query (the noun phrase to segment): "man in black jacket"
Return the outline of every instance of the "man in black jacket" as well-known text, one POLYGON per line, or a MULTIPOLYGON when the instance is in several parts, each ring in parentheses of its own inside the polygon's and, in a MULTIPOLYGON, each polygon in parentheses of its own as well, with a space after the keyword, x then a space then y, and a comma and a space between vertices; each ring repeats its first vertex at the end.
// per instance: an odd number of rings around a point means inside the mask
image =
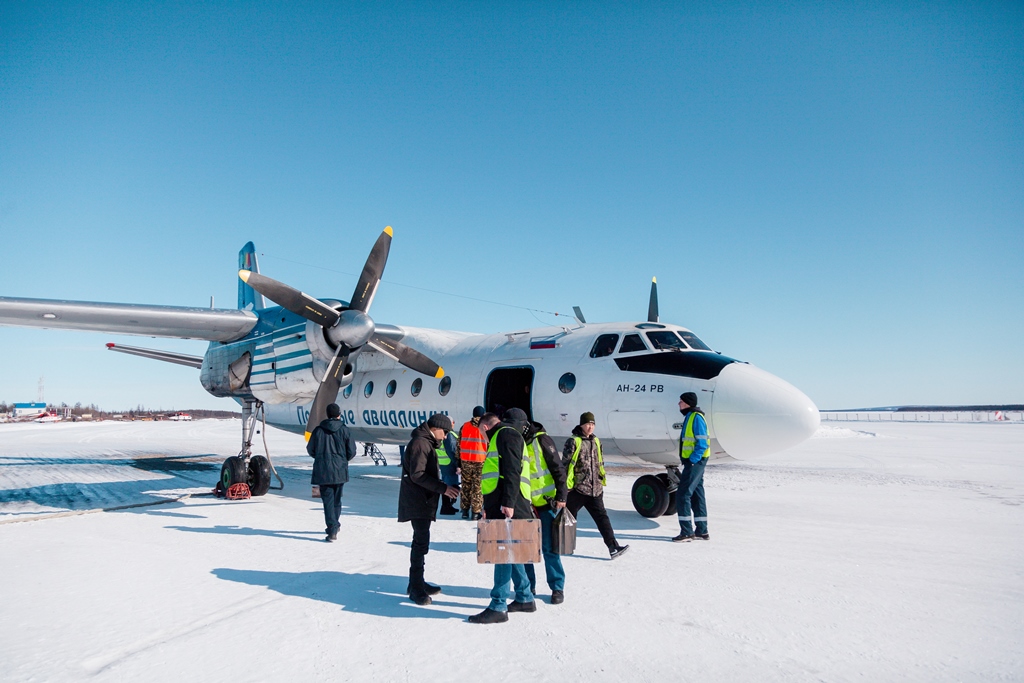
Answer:
POLYGON ((412 439, 406 447, 402 465, 402 474, 398 505, 398 522, 412 522, 413 534, 411 548, 408 593, 411 600, 420 605, 427 605, 431 603, 430 595, 440 593, 441 587, 424 581, 425 555, 429 552, 430 525, 436 518, 439 499, 442 494, 454 500, 459 494, 458 488, 444 484, 440 477, 436 450, 452 427, 451 419, 442 414, 434 414, 412 432, 412 439))
MULTIPOLYGON (((542 491, 533 490, 532 503, 542 523, 542 549, 548 587, 551 589, 551 604, 561 604, 564 600, 564 587, 565 575, 560 556, 552 551, 552 532, 557 510, 565 507, 567 498, 566 472, 556 445, 540 423, 533 422, 524 436, 528 455, 531 459, 531 484, 534 489, 545 481, 545 475, 550 475, 554 485, 554 490, 542 491)), ((532 592, 536 595, 536 576, 533 564, 526 564, 525 570, 530 582, 532 592)))
POLYGON ((335 542, 340 526, 340 516, 343 485, 349 480, 348 471, 348 462, 356 456, 356 445, 347 428, 340 420, 341 411, 337 404, 332 403, 326 408, 327 419, 323 420, 313 431, 307 444, 307 452, 314 460, 311 483, 319 487, 323 505, 326 524, 326 542, 335 542))
MULTIPOLYGON (((499 475, 494 489, 483 494, 484 518, 489 519, 534 519, 533 510, 530 500, 522 494, 520 485, 523 471, 525 445, 524 434, 530 426, 526 413, 518 408, 511 408, 505 412, 503 420, 486 433, 489 444, 493 438, 497 454, 499 475)), ((491 602, 486 610, 469 618, 468 622, 485 624, 507 622, 507 612, 532 612, 536 610, 533 593, 523 564, 494 564, 494 585, 491 592, 491 602), (510 595, 509 584, 511 580, 515 589, 514 601, 510 606, 507 602, 510 595)), ((485 479, 481 490, 487 491, 488 485, 485 479)), ((492 457, 492 450, 488 448, 488 458, 492 457)), ((485 478, 488 467, 485 461, 485 478)))

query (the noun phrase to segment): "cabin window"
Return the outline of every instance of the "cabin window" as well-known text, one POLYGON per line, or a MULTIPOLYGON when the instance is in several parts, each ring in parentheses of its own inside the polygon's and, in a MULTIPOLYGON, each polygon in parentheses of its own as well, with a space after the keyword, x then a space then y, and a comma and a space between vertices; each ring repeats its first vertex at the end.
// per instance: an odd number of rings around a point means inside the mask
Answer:
POLYGON ((438 388, 439 394, 442 396, 446 396, 450 391, 452 382, 451 377, 445 376, 440 382, 438 388))
POLYGON ((364 387, 364 397, 369 398, 372 394, 374 386, 372 381, 368 381, 364 387))
POLYGON ((709 347, 691 332, 687 331, 678 331, 678 333, 689 346, 697 350, 710 351, 713 350, 709 347))
POLYGON ((562 374, 558 382, 559 390, 563 393, 568 394, 573 390, 576 384, 576 378, 574 374, 570 372, 562 374))
POLYGON ((353 389, 353 385, 349 383, 344 389, 342 393, 343 397, 347 399, 351 396, 353 389))
POLYGON ((737 361, 716 353, 688 353, 652 353, 621 356, 615 357, 615 362, 621 370, 633 373, 647 373, 685 377, 707 380, 717 377, 724 366, 737 361))
POLYGON ((646 333, 655 350, 686 350, 687 346, 682 341, 676 334, 670 331, 652 331, 646 333))
POLYGON ((622 344, 619 350, 620 353, 627 353, 647 350, 647 348, 639 334, 629 334, 624 337, 622 344))
POLYGON ((595 342, 590 353, 590 358, 597 358, 607 356, 613 353, 619 338, 619 334, 605 334, 599 336, 595 342))
POLYGON ((418 396, 421 392, 423 383, 421 378, 416 378, 412 383, 410 388, 411 394, 414 397, 418 396))
POLYGON ((396 391, 397 385, 396 380, 391 380, 386 387, 386 394, 389 398, 393 397, 396 391))

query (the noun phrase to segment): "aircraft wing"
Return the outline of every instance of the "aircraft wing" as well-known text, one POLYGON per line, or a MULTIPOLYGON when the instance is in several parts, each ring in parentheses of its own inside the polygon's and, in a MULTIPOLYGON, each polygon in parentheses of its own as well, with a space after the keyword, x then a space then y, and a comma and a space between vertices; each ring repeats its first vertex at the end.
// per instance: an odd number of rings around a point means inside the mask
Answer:
POLYGON ((227 342, 244 337, 257 324, 258 316, 249 310, 223 309, 67 301, 0 297, 0 325, 93 331, 159 337, 166 337, 227 342))

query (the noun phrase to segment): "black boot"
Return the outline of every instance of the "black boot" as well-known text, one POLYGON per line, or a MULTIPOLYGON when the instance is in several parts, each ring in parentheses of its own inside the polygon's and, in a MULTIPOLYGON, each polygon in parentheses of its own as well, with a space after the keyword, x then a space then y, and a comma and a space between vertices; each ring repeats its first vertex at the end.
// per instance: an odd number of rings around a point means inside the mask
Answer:
POLYGON ((468 508, 464 510, 463 509, 461 515, 462 519, 467 520, 469 519, 470 510, 468 508))
POLYGON ((419 605, 429 605, 432 601, 426 590, 423 577, 424 571, 423 567, 414 568, 410 568, 408 591, 410 600, 419 605))
POLYGON ((471 623, 484 624, 502 623, 508 621, 508 616, 507 612, 492 610, 488 608, 482 612, 468 617, 467 621, 471 623))
MULTIPOLYGON (((419 572, 423 591, 426 595, 431 596, 441 593, 443 589, 439 586, 431 583, 422 578, 425 573, 425 565, 419 572)), ((413 571, 411 568, 410 573, 410 581, 407 587, 407 594, 412 594, 413 586, 413 571)))

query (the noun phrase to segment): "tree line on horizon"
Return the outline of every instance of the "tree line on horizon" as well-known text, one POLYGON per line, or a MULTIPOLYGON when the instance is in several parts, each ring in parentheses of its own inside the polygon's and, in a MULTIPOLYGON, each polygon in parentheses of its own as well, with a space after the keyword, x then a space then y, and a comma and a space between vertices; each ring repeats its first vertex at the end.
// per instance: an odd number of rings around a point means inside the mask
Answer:
MULTIPOLYGON (((72 416, 81 417, 85 415, 91 415, 93 419, 112 419, 116 414, 130 419, 147 418, 154 419, 180 413, 187 413, 195 419, 214 418, 214 419, 241 418, 241 411, 199 409, 153 409, 147 408, 140 404, 134 408, 122 410, 104 410, 95 404, 83 405, 80 401, 71 406, 66 403, 47 403, 47 411, 61 412, 68 408, 72 416)), ((14 402, 0 402, 0 414, 12 413, 15 406, 14 402)))

